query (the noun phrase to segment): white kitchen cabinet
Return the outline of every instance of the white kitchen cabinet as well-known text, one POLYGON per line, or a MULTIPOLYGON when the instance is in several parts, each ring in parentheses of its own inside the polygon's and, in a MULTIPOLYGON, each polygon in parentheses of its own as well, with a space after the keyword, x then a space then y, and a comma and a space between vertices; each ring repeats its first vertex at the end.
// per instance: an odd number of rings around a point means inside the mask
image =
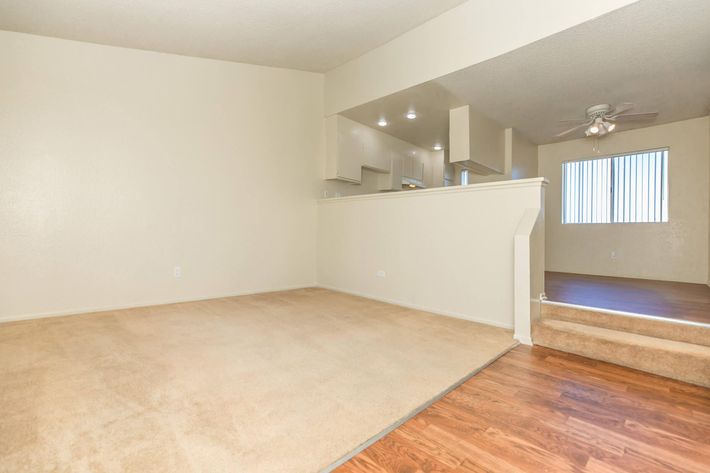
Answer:
POLYGON ((378 178, 378 189, 383 190, 401 190, 403 177, 422 183, 424 175, 424 161, 430 157, 429 152, 375 129, 341 116, 335 115, 325 119, 326 139, 325 179, 336 179, 359 184, 362 178, 362 167, 380 174, 378 178))
POLYGON ((362 165, 373 171, 384 173, 390 172, 391 165, 390 162, 391 161, 388 143, 383 137, 384 134, 376 130, 362 126, 361 138, 363 143, 363 156, 362 165))
POLYGON ((403 161, 402 176, 408 178, 418 180, 420 181, 423 180, 423 169, 424 165, 422 161, 415 155, 405 155, 402 157, 403 161))
POLYGON ((378 190, 383 191, 398 191, 402 189, 402 171, 403 163, 402 159, 395 157, 394 159, 390 159, 390 167, 389 172, 378 175, 378 190))
POLYGON ((326 159, 325 178, 343 180, 351 182, 361 182, 362 166, 362 161, 364 153, 364 143, 359 135, 357 127, 345 121, 338 115, 326 118, 326 159))

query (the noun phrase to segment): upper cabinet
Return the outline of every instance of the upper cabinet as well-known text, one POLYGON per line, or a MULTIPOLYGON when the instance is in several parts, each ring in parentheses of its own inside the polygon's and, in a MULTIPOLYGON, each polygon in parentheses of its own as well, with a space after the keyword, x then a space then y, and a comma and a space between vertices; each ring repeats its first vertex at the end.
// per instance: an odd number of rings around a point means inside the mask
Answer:
POLYGON ((416 146, 377 130, 339 115, 335 115, 325 119, 326 139, 326 153, 325 178, 357 183, 361 182, 363 168, 382 174, 378 178, 378 190, 401 190, 403 178, 416 181, 418 186, 424 186, 424 167, 431 158, 429 151, 416 146))
POLYGON ((403 163, 401 159, 390 159, 390 172, 381 174, 378 175, 378 190, 383 191, 397 191, 402 189, 402 167, 403 163))
POLYGON ((326 134, 326 146, 327 152, 325 174, 325 179, 338 179, 357 183, 361 182, 362 157, 364 156, 365 146, 355 123, 336 115, 326 118, 325 122, 326 134))
POLYGON ((423 181, 423 170, 424 166, 423 162, 414 155, 405 155, 401 158, 403 163, 402 170, 402 176, 410 179, 419 181, 423 181))
POLYGON ((450 150, 449 159, 452 164, 457 164, 470 169, 477 174, 503 174, 505 164, 505 130, 495 122, 481 115, 467 105, 450 110, 450 150))

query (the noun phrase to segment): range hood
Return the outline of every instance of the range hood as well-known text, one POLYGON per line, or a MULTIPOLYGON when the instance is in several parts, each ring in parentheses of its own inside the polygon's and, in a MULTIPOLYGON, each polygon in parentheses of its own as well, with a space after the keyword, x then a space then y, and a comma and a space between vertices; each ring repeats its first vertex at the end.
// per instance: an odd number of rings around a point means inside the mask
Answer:
POLYGON ((467 105, 450 110, 450 146, 449 159, 450 163, 458 165, 470 170, 477 174, 487 175, 494 174, 503 174, 505 159, 505 129, 492 120, 476 112, 470 106, 467 105))

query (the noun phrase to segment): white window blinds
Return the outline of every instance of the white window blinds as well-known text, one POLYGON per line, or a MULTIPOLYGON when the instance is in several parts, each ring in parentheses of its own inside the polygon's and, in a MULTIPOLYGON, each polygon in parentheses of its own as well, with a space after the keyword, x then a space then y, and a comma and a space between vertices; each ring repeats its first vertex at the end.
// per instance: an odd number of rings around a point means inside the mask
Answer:
POLYGON ((562 223, 567 224, 600 223, 651 223, 668 221, 668 149, 660 149, 591 160, 568 162, 563 163, 563 198, 562 223))

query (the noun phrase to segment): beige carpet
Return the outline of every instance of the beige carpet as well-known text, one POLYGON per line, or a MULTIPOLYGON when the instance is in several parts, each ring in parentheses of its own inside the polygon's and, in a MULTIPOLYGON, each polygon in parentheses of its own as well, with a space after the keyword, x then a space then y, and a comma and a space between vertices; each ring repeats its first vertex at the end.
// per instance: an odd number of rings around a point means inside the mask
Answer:
POLYGON ((510 331, 420 312, 321 289, 301 290, 5 324, 0 325, 0 472, 313 472, 325 467, 513 345, 510 331))

